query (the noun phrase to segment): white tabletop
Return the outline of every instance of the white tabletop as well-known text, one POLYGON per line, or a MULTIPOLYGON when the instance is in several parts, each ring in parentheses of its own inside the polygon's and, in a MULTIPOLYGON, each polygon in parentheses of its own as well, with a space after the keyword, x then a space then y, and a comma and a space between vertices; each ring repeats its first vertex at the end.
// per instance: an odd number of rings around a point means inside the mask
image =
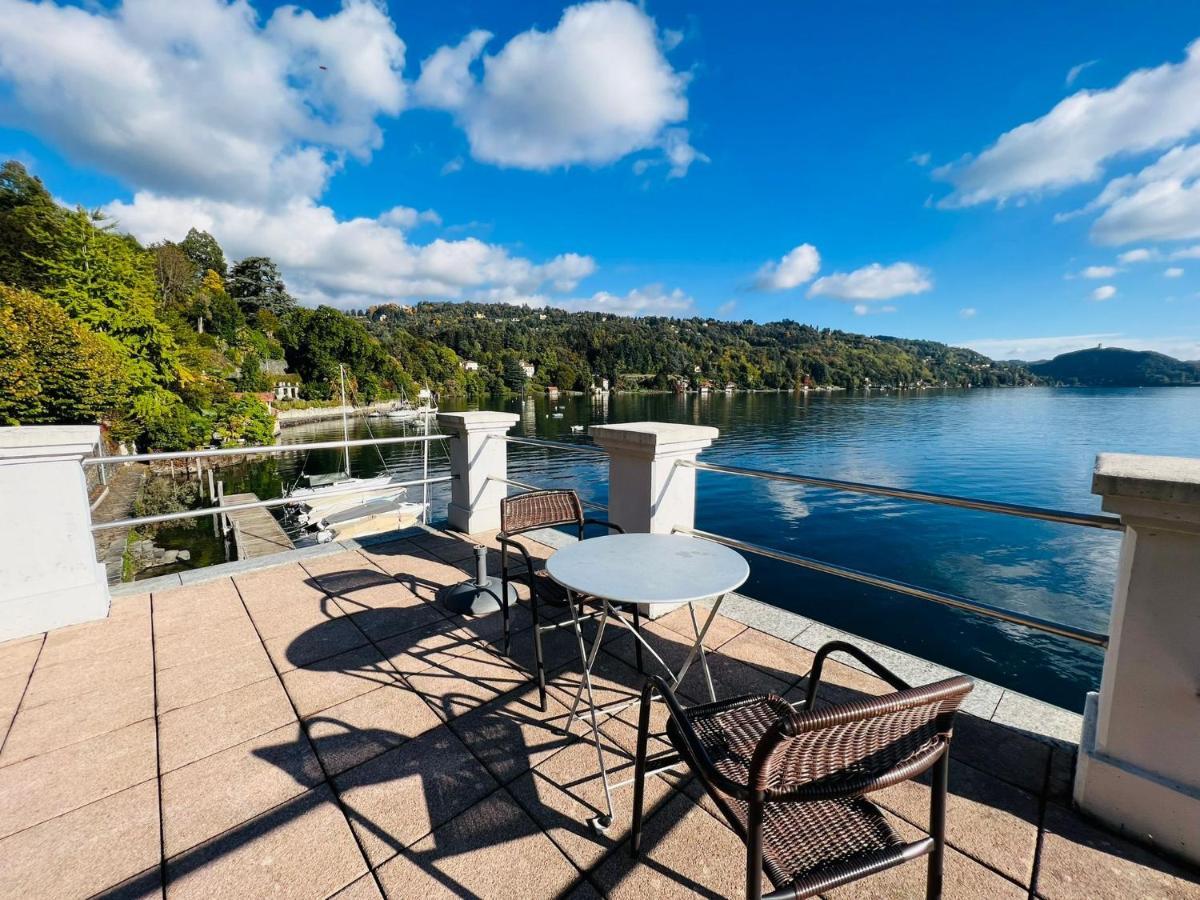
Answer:
POLYGON ((678 603, 715 597, 740 587, 749 576, 749 566, 740 554, 720 544, 683 535, 649 534, 612 534, 589 539, 558 549, 546 562, 546 572, 555 581, 575 592, 623 603, 678 603))

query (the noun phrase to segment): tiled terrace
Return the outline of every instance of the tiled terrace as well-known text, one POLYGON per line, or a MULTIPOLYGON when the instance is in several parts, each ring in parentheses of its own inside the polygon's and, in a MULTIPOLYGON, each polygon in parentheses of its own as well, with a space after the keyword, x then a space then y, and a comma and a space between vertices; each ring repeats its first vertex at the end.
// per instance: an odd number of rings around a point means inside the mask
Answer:
MULTIPOLYGON (((595 836, 585 823, 603 804, 594 751, 579 724, 571 737, 560 733, 580 665, 568 630, 547 638, 552 675, 550 710, 541 714, 526 672, 532 661, 528 614, 519 609, 513 660, 497 655, 498 615, 471 620, 445 615, 433 600, 439 587, 465 579, 470 545, 451 535, 428 533, 387 545, 348 550, 116 600, 109 619, 0 645, 0 896, 11 897, 329 898, 612 896, 619 897, 738 896, 743 889, 744 853, 739 841, 693 784, 672 772, 651 778, 644 862, 634 864, 627 854, 630 790, 618 791, 617 818, 608 836, 595 836)), ((1200 873, 1183 869, 1080 818, 1069 806, 1073 747, 990 719, 1003 699, 996 695, 959 719, 952 764, 947 897, 1200 898, 1200 873)), ((719 695, 766 689, 798 697, 812 650, 723 616, 710 632, 711 664, 719 695)), ((601 700, 638 690, 630 636, 619 632, 608 639, 598 665, 601 700)), ((836 892, 837 897, 923 897, 924 866, 916 862, 836 892)), ((903 834, 920 830, 928 809, 927 788, 910 783, 876 795, 903 834)), ((628 776, 635 708, 602 723, 616 778, 628 776)), ((690 621, 677 612, 646 627, 668 662, 685 650, 690 621)), ((835 663, 827 699, 885 691, 881 681, 835 663)), ((700 700, 701 677, 695 668, 683 687, 684 696, 700 700)))

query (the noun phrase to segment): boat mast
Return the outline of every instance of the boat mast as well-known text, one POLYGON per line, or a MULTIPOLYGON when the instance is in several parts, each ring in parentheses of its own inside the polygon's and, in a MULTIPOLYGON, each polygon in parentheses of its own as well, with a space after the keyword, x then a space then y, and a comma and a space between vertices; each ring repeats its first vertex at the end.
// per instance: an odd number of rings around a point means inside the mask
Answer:
MULTIPOLYGON (((339 364, 341 399, 342 413, 343 435, 345 443, 349 441, 346 407, 345 376, 344 365, 339 364)), ((346 476, 350 477, 350 457, 348 444, 343 446, 344 456, 344 461, 346 476)))

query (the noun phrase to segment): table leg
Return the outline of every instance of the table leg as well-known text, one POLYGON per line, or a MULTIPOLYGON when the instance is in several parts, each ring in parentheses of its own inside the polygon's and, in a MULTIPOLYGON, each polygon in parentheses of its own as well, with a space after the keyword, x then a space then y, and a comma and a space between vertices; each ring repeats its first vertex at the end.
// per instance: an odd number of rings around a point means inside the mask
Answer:
MULTIPOLYGON (((717 599, 703 627, 698 631, 696 640, 685 662, 676 676, 672 688, 678 688, 699 652, 708 682, 707 686, 712 700, 716 700, 715 691, 708 669, 703 643, 704 638, 715 619, 725 595, 721 594, 717 599)), ((694 625, 696 621, 693 608, 692 615, 694 625)))
POLYGON ((688 606, 691 620, 699 649, 700 660, 706 683, 711 699, 715 702, 715 691, 708 663, 705 649, 703 645, 703 636, 699 629, 693 602, 689 602, 688 606))
MULTIPOLYGON (((581 658, 585 671, 589 677, 599 650, 610 611, 607 601, 601 601, 603 605, 602 613, 595 638, 590 652, 584 654, 584 643, 577 617, 574 622, 580 646, 581 658)), ((569 732, 575 719, 577 710, 584 688, 585 683, 582 678, 575 695, 564 731, 569 732)), ((572 609, 574 618, 574 606, 572 609)), ((589 695, 591 689, 589 684, 589 695)))
POLYGON ((585 686, 588 696, 588 705, 592 730, 604 792, 607 811, 607 815, 600 815, 591 820, 592 825, 597 831, 604 832, 613 822, 613 808, 610 788, 597 719, 593 689, 590 674, 601 640, 608 613, 608 602, 603 600, 604 610, 591 653, 587 652, 573 595, 568 591, 568 604, 571 614, 583 665, 583 670, 580 688, 577 693, 566 728, 569 731, 574 719, 577 704, 585 686))

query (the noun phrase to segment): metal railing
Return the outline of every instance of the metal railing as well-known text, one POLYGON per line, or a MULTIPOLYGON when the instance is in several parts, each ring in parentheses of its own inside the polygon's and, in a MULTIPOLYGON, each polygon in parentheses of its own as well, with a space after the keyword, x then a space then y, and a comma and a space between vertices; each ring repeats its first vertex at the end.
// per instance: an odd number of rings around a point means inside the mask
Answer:
POLYGON ((716 464, 692 460, 679 460, 676 465, 702 470, 857 493, 888 497, 910 501, 990 512, 1026 518, 1110 530, 1120 531, 1125 528, 1119 517, 1102 515, 1070 512, 1052 509, 946 495, 875 485, 716 464))
MULTIPOLYGON (((120 456, 95 456, 82 459, 83 466, 101 466, 105 464, 222 458, 268 454, 278 454, 316 450, 421 443, 426 451, 431 441, 451 439, 453 435, 437 433, 421 435, 381 438, 349 439, 304 443, 135 454, 120 456)), ((193 518, 201 518, 257 508, 270 508, 296 503, 298 499, 285 497, 228 505, 220 504, 187 510, 91 524, 92 533, 118 528, 129 528, 193 518)), ((426 455, 423 459, 423 478, 389 483, 386 487, 395 489, 444 483, 453 480, 453 475, 428 477, 428 459, 426 455)), ((321 490, 321 497, 336 497, 378 491, 381 485, 376 483, 342 488, 332 487, 321 490)))
POLYGON ((736 549, 764 556, 814 571, 930 601, 960 610, 1104 648, 1108 646, 1108 635, 1014 612, 958 595, 929 589, 835 565, 759 545, 696 529, 677 527, 672 531, 712 541, 736 549))
MULTIPOLYGON (((928 601, 981 616, 1107 649, 1109 637, 1105 634, 1012 611, 959 595, 925 588, 721 535, 692 528, 676 527, 675 532, 686 534, 825 574, 928 601)), ((715 464, 693 460, 678 460, 676 465, 695 469, 802 485, 996 513, 1030 519, 1117 531, 1125 527, 1118 517, 1078 513, 853 482, 715 464)))
POLYGON ((528 438, 518 438, 506 435, 495 435, 494 437, 509 443, 533 446, 545 449, 560 450, 606 456, 606 451, 593 445, 587 444, 576 444, 560 441, 556 441, 528 438))
POLYGON ((402 444, 452 439, 455 435, 436 433, 432 434, 399 437, 344 440, 291 444, 280 444, 263 446, 241 447, 110 456, 96 456, 83 458, 82 464, 86 466, 151 461, 163 461, 230 457, 259 454, 278 454, 302 451, 402 444))
MULTIPOLYGON (((243 510, 274 507, 300 502, 297 498, 281 497, 267 500, 239 504, 211 506, 188 510, 94 524, 90 527, 93 533, 114 528, 129 527, 135 528, 140 526, 191 518, 199 518, 243 510)), ((413 486, 443 483, 453 480, 454 475, 448 475, 389 483, 388 488, 405 488, 413 486)), ((321 490, 321 498, 370 492, 381 490, 378 484, 350 488, 321 490)))
MULTIPOLYGON (((506 478, 501 478, 494 476, 489 476, 488 479, 511 486, 527 490, 537 491, 554 489, 548 487, 531 484, 506 478)), ((579 497, 582 507, 593 509, 599 511, 607 512, 607 507, 579 497)))

